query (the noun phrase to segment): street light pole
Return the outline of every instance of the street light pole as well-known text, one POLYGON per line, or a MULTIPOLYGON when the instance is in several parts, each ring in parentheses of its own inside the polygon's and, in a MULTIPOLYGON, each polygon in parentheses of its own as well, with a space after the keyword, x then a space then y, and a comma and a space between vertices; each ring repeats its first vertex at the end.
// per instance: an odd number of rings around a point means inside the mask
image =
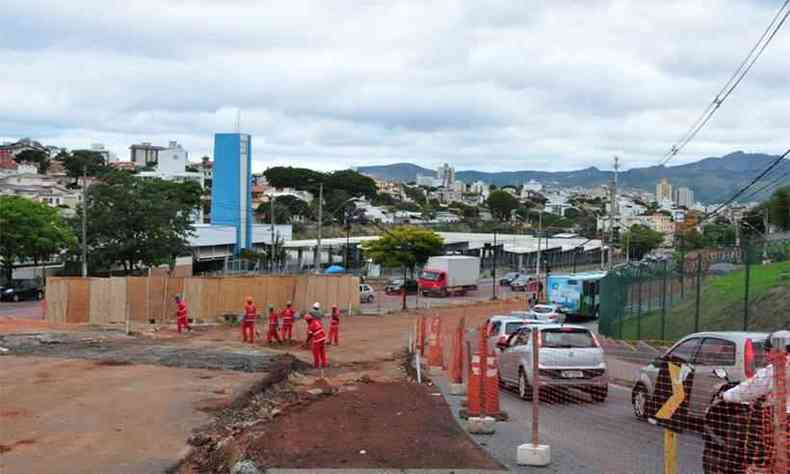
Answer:
POLYGON ((542 223, 542 211, 539 211, 539 225, 537 239, 538 237, 537 246, 537 251, 536 274, 536 279, 540 280, 540 274, 541 270, 540 266, 541 258, 541 245, 542 223))
POLYGON ((350 234, 349 213, 346 209, 345 216, 346 237, 345 260, 345 268, 348 273, 349 267, 349 252, 350 238, 350 234))
POLYGON ((87 168, 87 164, 83 164, 82 189, 82 217, 81 221, 82 253, 82 269, 81 274, 83 278, 87 277, 87 199, 86 188, 87 168))
POLYGON ((275 196, 273 190, 270 199, 270 209, 271 217, 270 215, 271 238, 271 243, 270 266, 270 273, 274 273, 275 246, 275 204, 275 196))
POLYGON ((494 229, 493 236, 493 243, 492 254, 493 258, 492 279, 492 290, 493 294, 492 296, 492 300, 497 300, 497 283, 496 276, 497 254, 497 233, 494 229))

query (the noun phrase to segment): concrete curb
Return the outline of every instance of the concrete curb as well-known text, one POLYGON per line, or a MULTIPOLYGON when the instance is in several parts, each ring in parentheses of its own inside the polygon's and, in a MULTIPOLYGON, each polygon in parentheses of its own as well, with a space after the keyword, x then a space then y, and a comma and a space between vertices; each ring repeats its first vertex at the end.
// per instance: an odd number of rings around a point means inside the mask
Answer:
POLYGON ((444 469, 341 469, 294 469, 272 468, 261 471, 267 474, 303 474, 307 473, 320 474, 338 474, 342 473, 361 474, 500 474, 507 470, 488 470, 466 469, 454 469, 450 468, 444 469))

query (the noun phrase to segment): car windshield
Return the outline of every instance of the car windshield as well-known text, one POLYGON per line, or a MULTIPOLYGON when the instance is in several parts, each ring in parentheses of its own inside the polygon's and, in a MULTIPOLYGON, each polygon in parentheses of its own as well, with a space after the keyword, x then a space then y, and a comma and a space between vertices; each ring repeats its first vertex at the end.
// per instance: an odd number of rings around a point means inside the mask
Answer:
POLYGON ((596 343, 592 335, 588 330, 580 328, 574 328, 565 327, 557 328, 545 329, 541 331, 542 339, 542 346, 548 348, 592 348, 597 347, 596 343))
POLYGON ((523 326, 524 323, 521 321, 517 321, 519 322, 510 322, 506 323, 505 328, 505 334, 510 335, 516 332, 519 328, 523 326))
POLYGON ((390 280, 390 285, 400 285, 404 282, 401 280, 392 280, 391 282, 390 280))
POLYGON ((532 311, 539 314, 546 314, 554 312, 554 308, 553 307, 541 306, 536 306, 534 307, 533 307, 532 311))
POLYGON ((425 271, 421 273, 420 278, 425 280, 434 281, 438 280, 439 279, 441 274, 437 272, 436 272, 425 271))

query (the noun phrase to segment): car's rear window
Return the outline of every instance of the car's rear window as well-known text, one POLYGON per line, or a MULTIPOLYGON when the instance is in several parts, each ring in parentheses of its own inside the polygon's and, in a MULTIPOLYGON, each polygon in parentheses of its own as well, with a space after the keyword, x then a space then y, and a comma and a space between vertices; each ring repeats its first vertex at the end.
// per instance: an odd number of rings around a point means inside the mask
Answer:
POLYGON ((553 308, 549 307, 534 306, 533 310, 535 313, 544 314, 545 314, 553 312, 553 308))
POLYGON ((589 330, 578 328, 550 328, 541 331, 542 339, 542 347, 553 348, 592 348, 597 347, 595 340, 589 330))
POLYGON ((520 322, 510 322, 506 324, 505 329, 505 333, 508 335, 515 333, 524 323, 519 321, 520 322))

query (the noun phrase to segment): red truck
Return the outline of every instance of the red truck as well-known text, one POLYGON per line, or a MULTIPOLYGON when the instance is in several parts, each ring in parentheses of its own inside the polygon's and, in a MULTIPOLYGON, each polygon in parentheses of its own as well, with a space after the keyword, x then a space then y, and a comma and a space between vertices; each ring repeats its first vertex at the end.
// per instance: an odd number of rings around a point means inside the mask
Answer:
POLYGON ((477 290, 480 271, 480 261, 478 257, 466 256, 437 256, 429 259, 418 279, 419 293, 426 296, 433 295, 443 296, 462 295, 471 290, 477 290))

